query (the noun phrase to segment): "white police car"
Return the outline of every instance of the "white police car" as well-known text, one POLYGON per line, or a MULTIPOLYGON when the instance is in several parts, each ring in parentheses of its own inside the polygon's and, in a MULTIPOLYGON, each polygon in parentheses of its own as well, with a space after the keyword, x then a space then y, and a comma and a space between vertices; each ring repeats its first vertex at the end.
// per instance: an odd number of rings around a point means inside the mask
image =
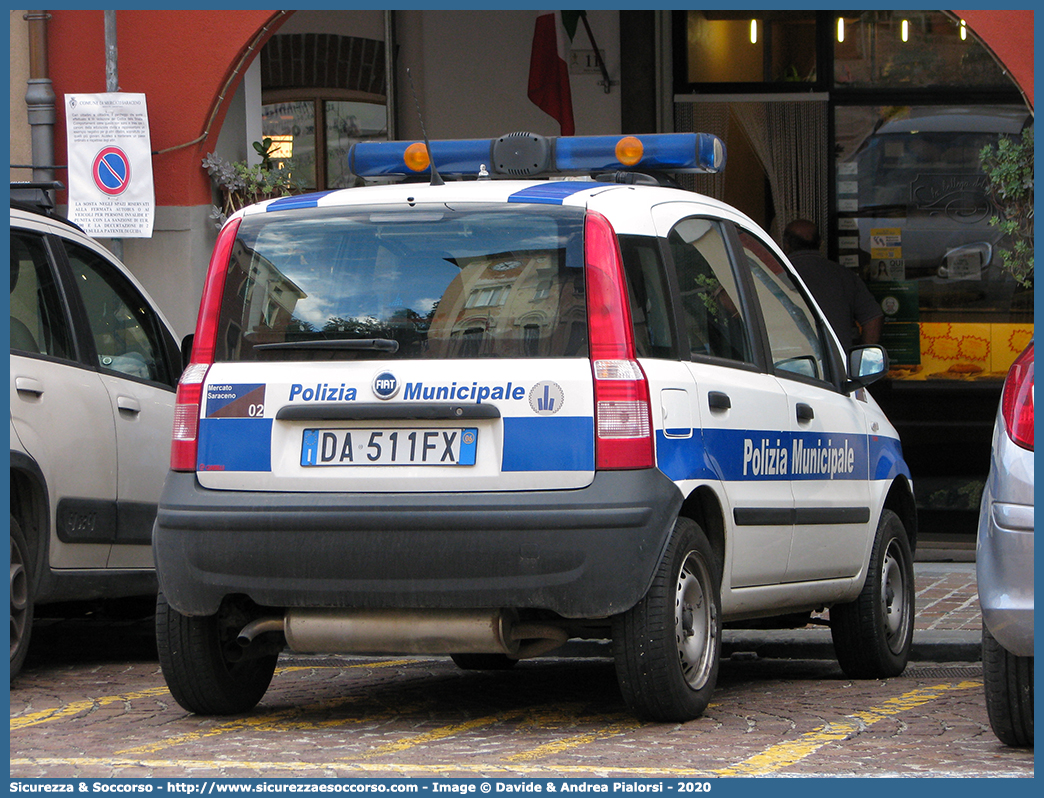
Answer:
POLYGON ((206 715, 246 711, 262 699, 280 651, 445 654, 465 668, 497 668, 551 651, 572 638, 611 639, 622 692, 630 708, 643 719, 684 721, 701 715, 715 686, 723 625, 757 619, 803 618, 827 606, 838 658, 848 675, 895 676, 905 668, 912 636, 915 515, 911 481, 895 431, 863 387, 886 371, 882 348, 859 348, 847 358, 780 250, 749 219, 724 204, 658 182, 642 173, 718 170, 725 162, 720 140, 704 134, 549 139, 521 132, 490 141, 357 144, 351 169, 365 177, 423 175, 425 179, 279 199, 236 213, 219 234, 204 292, 191 360, 179 386, 171 463, 153 539, 160 587, 157 621, 161 668, 177 702, 206 715), (589 176, 585 181, 500 179, 550 172, 589 176))

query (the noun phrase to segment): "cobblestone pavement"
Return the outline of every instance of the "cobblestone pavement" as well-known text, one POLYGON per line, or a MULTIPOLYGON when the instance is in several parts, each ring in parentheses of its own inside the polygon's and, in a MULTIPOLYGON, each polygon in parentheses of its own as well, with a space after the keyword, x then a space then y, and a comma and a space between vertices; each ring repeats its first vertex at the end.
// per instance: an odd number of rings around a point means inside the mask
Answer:
MULTIPOLYGON (((60 624, 42 628, 28 668, 11 690, 11 777, 154 778, 345 777, 644 777, 652 779, 698 779, 729 776, 1034 776, 1034 751, 1004 748, 991 733, 985 711, 979 662, 912 662, 901 678, 856 682, 845 677, 833 660, 748 657, 740 653, 723 662, 714 699, 704 718, 685 724, 640 724, 623 707, 610 660, 597 658, 528 661, 505 673, 464 672, 445 659, 284 656, 268 694, 254 714, 224 718, 202 718, 185 713, 170 697, 160 675, 148 625, 76 628, 60 624)), ((972 637, 978 630, 973 568, 917 566, 918 629, 930 632, 953 629, 972 637)))
POLYGON ((916 612, 915 635, 918 630, 967 631, 981 634, 981 613, 978 601, 975 563, 915 563, 916 612))

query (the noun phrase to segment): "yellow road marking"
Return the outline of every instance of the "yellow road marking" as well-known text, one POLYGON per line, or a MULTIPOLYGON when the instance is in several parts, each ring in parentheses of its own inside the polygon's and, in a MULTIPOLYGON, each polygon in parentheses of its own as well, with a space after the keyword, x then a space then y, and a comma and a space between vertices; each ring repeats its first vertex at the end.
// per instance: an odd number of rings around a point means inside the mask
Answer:
MULTIPOLYGON (((317 722, 291 722, 305 713, 328 709, 362 700, 357 696, 300 707, 260 717, 237 719, 212 730, 192 732, 118 753, 112 758, 11 758, 11 766, 103 765, 109 767, 171 767, 195 769, 261 769, 271 771, 343 770, 369 772, 486 773, 586 773, 691 776, 758 776, 772 774, 798 763, 831 742, 842 741, 873 724, 931 702, 951 691, 981 688, 981 679, 919 688, 886 700, 880 705, 823 725, 794 740, 775 745, 729 767, 707 770, 680 768, 612 768, 526 765, 521 763, 549 756, 611 736, 622 734, 644 724, 626 718, 596 731, 579 734, 507 757, 504 764, 446 765, 346 762, 316 764, 217 760, 142 760, 133 758, 133 754, 146 753, 242 729, 303 729, 372 721, 378 716, 317 722)), ((565 713, 560 705, 554 708, 526 708, 450 725, 374 748, 364 758, 396 753, 472 730, 523 717, 526 724, 549 729, 578 722, 575 716, 565 713)), ((65 706, 10 719, 12 730, 64 719, 101 706, 163 695, 167 688, 152 688, 140 691, 71 703, 65 706)), ((385 667, 416 662, 412 659, 332 667, 385 667)), ((401 716, 404 711, 416 711, 420 706, 400 707, 386 716, 401 716)), ((296 666, 280 671, 311 670, 313 666, 296 666)))
MULTIPOLYGON (((45 723, 66 719, 90 710, 118 703, 124 703, 143 698, 150 698, 158 696, 170 696, 168 688, 163 686, 112 696, 73 702, 62 707, 38 711, 25 715, 10 718, 10 730, 14 731, 45 723)), ((292 666, 277 669, 276 674, 282 674, 305 670, 314 670, 320 668, 379 668, 397 666, 418 662, 416 660, 391 660, 387 661, 360 663, 350 665, 292 666)), ((236 729, 242 728, 250 722, 232 722, 236 729)))
MULTIPOLYGON (((621 718, 602 728, 592 732, 578 734, 545 744, 529 750, 507 757, 506 760, 512 762, 523 762, 556 755, 567 750, 632 731, 643 726, 642 722, 631 717, 621 716, 615 716, 621 718)), ((610 721, 611 717, 603 717, 603 721, 610 721)))
POLYGON ((356 718, 342 718, 320 721, 311 720, 294 722, 294 718, 311 713, 339 708, 365 699, 359 696, 351 696, 340 699, 318 702, 268 714, 227 721, 213 728, 185 733, 133 748, 114 752, 120 756, 130 756, 151 753, 208 738, 247 729, 257 732, 273 731, 283 732, 334 727, 382 720, 418 711, 431 704, 433 700, 398 707, 395 711, 367 715, 356 718))
POLYGON ((445 726, 413 737, 405 738, 373 748, 364 755, 367 758, 393 753, 397 753, 418 746, 444 739, 475 729, 497 725, 513 718, 523 715, 527 710, 518 710, 466 721, 462 723, 445 726))
POLYGON ((721 776, 761 776, 777 772, 806 758, 831 742, 845 739, 871 725, 894 715, 923 705, 939 698, 948 691, 978 688, 982 686, 982 681, 978 680, 916 689, 885 701, 882 706, 849 715, 840 721, 828 723, 792 741, 781 743, 727 768, 713 770, 713 774, 721 776))
POLYGON ((62 707, 38 711, 26 715, 10 718, 10 730, 14 731, 40 724, 72 717, 86 711, 117 703, 123 703, 143 698, 148 698, 170 694, 166 687, 157 687, 123 694, 73 702, 62 707))
POLYGON ((505 764, 501 763, 467 763, 453 764, 338 762, 281 762, 238 760, 200 760, 166 759, 148 760, 111 758, 88 758, 22 757, 9 760, 12 774, 16 768, 39 767, 74 767, 80 770, 81 778, 92 777, 82 773, 82 768, 95 767, 105 769, 104 776, 113 776, 112 770, 121 768, 148 769, 170 769, 178 772, 180 776, 192 777, 194 772, 204 770, 221 771, 222 778, 232 778, 228 771, 249 770, 271 775, 275 773, 302 774, 318 771, 334 774, 341 772, 427 774, 435 775, 465 773, 476 775, 541 776, 651 776, 686 778, 711 776, 710 771, 684 768, 642 768, 586 765, 582 766, 505 764))

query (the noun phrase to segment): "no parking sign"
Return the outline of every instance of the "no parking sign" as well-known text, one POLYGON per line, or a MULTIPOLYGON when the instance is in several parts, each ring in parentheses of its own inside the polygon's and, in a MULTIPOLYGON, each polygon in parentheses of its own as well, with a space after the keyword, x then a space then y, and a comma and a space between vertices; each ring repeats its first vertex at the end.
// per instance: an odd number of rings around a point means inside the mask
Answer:
POLYGON ((65 95, 68 139, 69 190, 69 218, 92 235, 111 238, 151 237, 155 210, 150 141, 145 95, 130 93, 65 95))
POLYGON ((97 188, 108 196, 117 196, 123 193, 129 185, 130 175, 130 167, 129 158, 123 150, 114 146, 109 146, 102 149, 96 157, 92 166, 92 177, 97 188))

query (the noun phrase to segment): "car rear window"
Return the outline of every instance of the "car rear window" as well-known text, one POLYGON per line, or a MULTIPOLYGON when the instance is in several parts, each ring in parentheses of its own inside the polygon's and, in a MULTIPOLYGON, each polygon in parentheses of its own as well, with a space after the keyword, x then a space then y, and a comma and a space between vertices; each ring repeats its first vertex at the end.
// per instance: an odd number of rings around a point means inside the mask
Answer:
POLYGON ((583 257, 583 210, 558 206, 511 205, 395 209, 380 207, 294 210, 247 217, 241 224, 225 282, 216 359, 220 361, 582 357, 587 355, 583 257))

